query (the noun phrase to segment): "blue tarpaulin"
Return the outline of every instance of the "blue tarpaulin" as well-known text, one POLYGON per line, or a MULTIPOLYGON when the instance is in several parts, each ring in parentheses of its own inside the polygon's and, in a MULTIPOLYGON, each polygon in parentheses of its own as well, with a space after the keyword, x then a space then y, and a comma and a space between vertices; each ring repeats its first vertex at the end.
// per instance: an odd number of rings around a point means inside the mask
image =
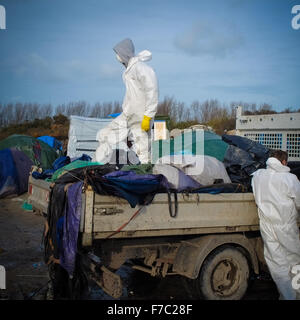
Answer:
POLYGON ((118 117, 121 113, 112 113, 114 114, 110 114, 106 117, 110 118, 114 118, 118 117))
POLYGON ((77 251, 77 242, 80 223, 80 219, 81 211, 82 200, 81 195, 83 182, 79 182, 72 185, 68 188, 67 195, 67 201, 68 203, 66 213, 64 217, 63 223, 63 227, 62 248, 60 255, 60 264, 68 273, 72 276, 75 268, 75 263, 77 251))
MULTIPOLYGON (((108 174, 104 175, 105 181, 102 182, 104 187, 110 188, 112 193, 116 196, 124 198, 130 203, 131 207, 134 207, 138 204, 144 204, 151 201, 156 193, 162 191, 166 192, 170 188, 167 180, 164 176, 160 174, 156 175, 151 174, 139 175, 134 172, 130 171, 116 171, 108 174)), ((97 181, 94 182, 97 184, 97 181)))
POLYGON ((56 150, 62 150, 62 143, 60 141, 53 137, 49 136, 43 136, 36 138, 38 139, 48 144, 48 145, 56 150))

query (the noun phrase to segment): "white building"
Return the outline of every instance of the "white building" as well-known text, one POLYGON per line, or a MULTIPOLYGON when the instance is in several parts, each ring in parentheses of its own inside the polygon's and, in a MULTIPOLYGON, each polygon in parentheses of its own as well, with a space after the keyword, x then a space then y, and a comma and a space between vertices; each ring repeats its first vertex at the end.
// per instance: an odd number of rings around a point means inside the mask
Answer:
POLYGON ((262 115, 242 115, 242 107, 238 106, 236 114, 236 135, 243 136, 260 143, 272 149, 280 149, 288 152, 289 157, 289 161, 300 161, 300 113, 286 113, 262 115))

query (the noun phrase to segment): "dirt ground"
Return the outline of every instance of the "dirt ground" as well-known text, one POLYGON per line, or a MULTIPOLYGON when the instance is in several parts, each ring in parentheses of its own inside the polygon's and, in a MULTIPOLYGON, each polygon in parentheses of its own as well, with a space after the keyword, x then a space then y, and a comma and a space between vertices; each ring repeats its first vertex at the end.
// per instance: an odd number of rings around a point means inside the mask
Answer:
MULTIPOLYGON (((27 198, 27 194, 18 197, 0 200, 0 265, 4 266, 6 270, 6 290, 0 290, 0 300, 44 300, 46 295, 48 278, 47 269, 43 261, 43 249, 41 243, 44 224, 44 217, 34 212, 25 210, 21 207, 27 198)), ((119 300, 187 300, 191 299, 183 287, 180 277, 174 276, 160 280, 143 273, 124 266, 117 272, 121 275, 124 285, 123 295, 119 300)), ((263 275, 259 278, 254 280, 244 298, 246 300, 278 300, 278 295, 277 290, 275 285, 268 275, 263 275)), ((86 300, 115 300, 107 295, 98 287, 91 283, 89 291, 84 298, 86 300)))

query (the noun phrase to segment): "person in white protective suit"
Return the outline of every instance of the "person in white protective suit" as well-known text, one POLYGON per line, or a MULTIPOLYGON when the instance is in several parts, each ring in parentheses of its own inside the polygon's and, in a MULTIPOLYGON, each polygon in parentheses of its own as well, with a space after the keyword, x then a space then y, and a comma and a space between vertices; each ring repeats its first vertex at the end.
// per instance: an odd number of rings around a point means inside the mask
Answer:
POLYGON ((132 143, 132 148, 138 157, 141 163, 148 163, 150 160, 150 132, 152 121, 156 114, 158 102, 158 88, 157 79, 154 70, 144 62, 151 60, 152 56, 151 52, 145 50, 136 55, 133 43, 130 39, 124 39, 113 48, 116 54, 117 59, 124 65, 126 69, 123 74, 123 80, 125 84, 126 91, 122 107, 122 113, 106 127, 97 133, 97 138, 99 145, 95 154, 96 161, 104 163, 109 163, 113 152, 113 148, 127 148, 127 137, 132 143))
POLYGON ((296 291, 292 285, 292 280, 290 276, 290 270, 295 265, 300 264, 300 251, 299 228, 297 225, 298 211, 300 208, 300 183, 296 175, 289 173, 290 169, 287 165, 287 153, 281 150, 277 150, 272 152, 266 163, 267 169, 260 169, 253 173, 252 183, 252 187, 256 203, 258 207, 258 212, 260 223, 260 230, 264 245, 264 256, 271 275, 277 287, 282 300, 296 300, 296 291))

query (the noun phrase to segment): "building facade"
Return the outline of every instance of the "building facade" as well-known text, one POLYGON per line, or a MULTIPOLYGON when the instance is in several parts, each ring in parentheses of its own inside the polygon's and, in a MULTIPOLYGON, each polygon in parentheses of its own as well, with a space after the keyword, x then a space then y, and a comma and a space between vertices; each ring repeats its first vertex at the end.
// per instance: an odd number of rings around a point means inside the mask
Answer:
POLYGON ((271 149, 280 149, 288 152, 289 157, 289 161, 300 161, 300 113, 285 113, 261 115, 242 115, 242 106, 238 106, 236 114, 236 135, 240 135, 260 143, 271 149))

